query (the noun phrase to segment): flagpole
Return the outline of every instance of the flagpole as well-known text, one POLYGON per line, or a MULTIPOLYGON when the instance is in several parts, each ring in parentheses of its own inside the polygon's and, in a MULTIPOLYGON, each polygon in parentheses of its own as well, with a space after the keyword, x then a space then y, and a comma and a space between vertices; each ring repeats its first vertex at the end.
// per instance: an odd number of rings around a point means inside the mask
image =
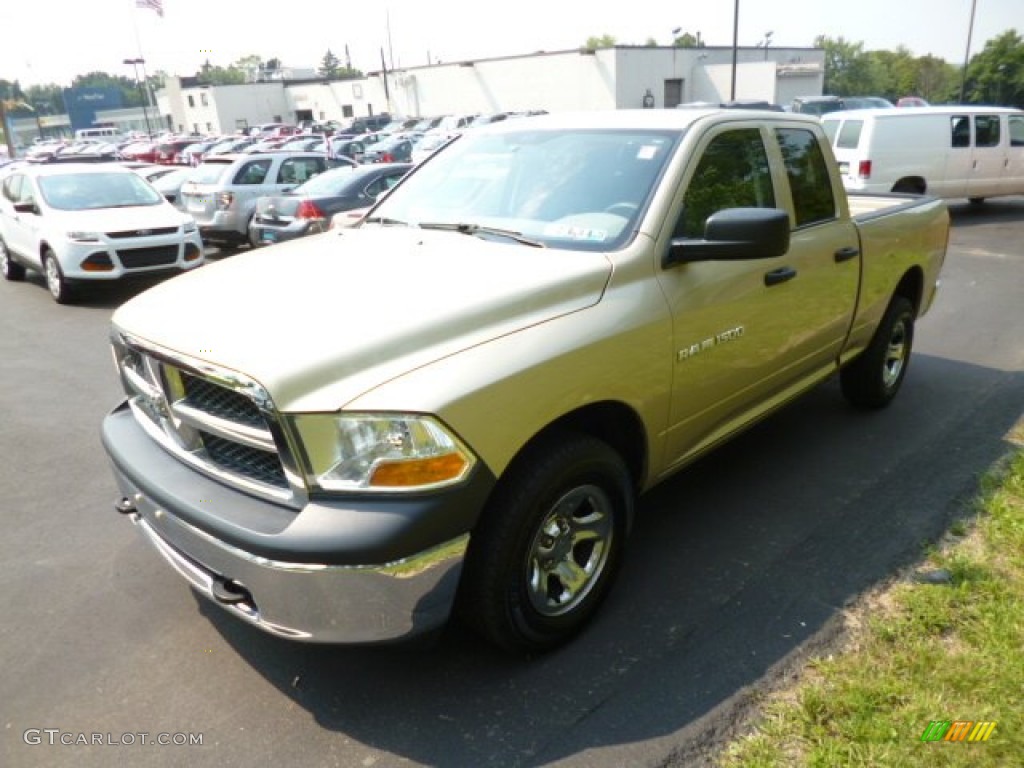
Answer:
POLYGON ((137 61, 141 66, 143 86, 144 103, 143 108, 144 116, 148 132, 152 139, 152 130, 150 120, 150 111, 152 104, 152 94, 149 86, 140 34, 135 15, 139 7, 136 0, 130 0, 133 6, 132 17, 132 25, 138 54, 137 61))

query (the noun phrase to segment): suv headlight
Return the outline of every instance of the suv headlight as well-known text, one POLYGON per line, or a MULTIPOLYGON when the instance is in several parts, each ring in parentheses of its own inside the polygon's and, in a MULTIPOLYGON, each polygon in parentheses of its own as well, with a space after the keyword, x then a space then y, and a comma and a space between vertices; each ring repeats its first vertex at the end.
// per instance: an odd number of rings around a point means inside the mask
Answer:
POLYGON ((196 222, 194 218, 188 217, 185 221, 183 225, 183 233, 188 234, 193 233, 197 231, 197 226, 196 222))
POLYGON ((367 413, 363 414, 302 414, 292 417, 295 429, 305 455, 307 481, 311 488, 326 491, 381 491, 388 492, 419 491, 452 485, 466 478, 477 460, 471 451, 433 417, 409 414, 367 413))
POLYGON ((68 239, 77 242, 99 242, 101 238, 101 234, 97 232, 77 231, 69 231, 67 234, 68 239))

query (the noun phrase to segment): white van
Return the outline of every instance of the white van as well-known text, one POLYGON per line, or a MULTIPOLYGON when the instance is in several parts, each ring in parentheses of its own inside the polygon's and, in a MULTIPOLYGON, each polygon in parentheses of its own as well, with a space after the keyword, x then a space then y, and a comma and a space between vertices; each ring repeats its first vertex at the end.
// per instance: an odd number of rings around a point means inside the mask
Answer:
POLYGON ((871 109, 834 112, 822 116, 823 126, 832 144, 847 190, 869 192, 906 192, 946 198, 968 198, 975 203, 989 197, 1024 194, 1024 111, 1006 108, 969 106, 941 106, 891 109, 871 109))

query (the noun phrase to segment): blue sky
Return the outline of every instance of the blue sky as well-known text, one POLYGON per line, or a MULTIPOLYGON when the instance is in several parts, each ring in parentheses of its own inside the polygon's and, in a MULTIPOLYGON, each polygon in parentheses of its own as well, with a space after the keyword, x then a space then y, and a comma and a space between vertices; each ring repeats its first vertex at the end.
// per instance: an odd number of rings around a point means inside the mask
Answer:
MULTIPOLYGON (((592 0, 518 0, 501 3, 472 3, 467 0, 373 0, 367 4, 337 0, 308 0, 294 5, 282 0, 164 0, 165 17, 135 7, 135 0, 57 0, 29 3, 6 0, 0 4, 0 27, 4 32, 0 53, 0 78, 29 84, 54 82, 66 86, 76 74, 96 70, 133 75, 122 59, 144 55, 148 71, 164 70, 176 74, 192 74, 206 58, 223 67, 248 54, 281 58, 286 66, 315 67, 329 47, 344 63, 346 45, 354 67, 367 71, 380 68, 381 48, 397 66, 419 66, 430 60, 452 61, 577 48, 589 37, 610 34, 621 44, 671 43, 673 28, 701 34, 707 45, 732 46, 734 2, 635 0, 625 3, 596 3, 592 0)), ((810 47, 818 34, 864 43, 865 49, 893 49, 902 44, 916 55, 932 54, 960 65, 964 59, 972 0, 739 0, 739 44, 754 46, 770 32, 772 46, 810 47)), ((1015 27, 1024 37, 1024 0, 977 0, 971 52, 980 51, 987 40, 1015 27)))

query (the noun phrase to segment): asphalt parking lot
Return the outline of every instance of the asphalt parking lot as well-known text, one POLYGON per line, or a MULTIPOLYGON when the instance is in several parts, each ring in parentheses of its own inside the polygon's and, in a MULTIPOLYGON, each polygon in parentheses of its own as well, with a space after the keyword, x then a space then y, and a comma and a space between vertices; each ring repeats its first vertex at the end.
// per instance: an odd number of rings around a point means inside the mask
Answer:
POLYGON ((1009 448, 1005 436, 1024 411, 1024 252, 1024 197, 973 205, 956 201, 942 289, 931 314, 918 324, 915 356, 900 398, 885 412, 863 414, 847 408, 832 381, 644 497, 621 579, 596 623, 576 643, 529 662, 504 656, 454 625, 431 646, 412 648, 314 648, 269 637, 204 604, 112 508, 117 492, 97 436, 101 419, 121 398, 106 342, 111 312, 139 288, 113 287, 68 308, 54 305, 40 277, 0 285, 0 473, 4 530, 0 540, 0 701, 4 701, 0 766, 247 766, 272 764, 318 766, 551 766, 700 765, 715 746, 743 722, 753 690, 835 636, 843 604, 914 558, 961 513, 980 476, 1009 448))

